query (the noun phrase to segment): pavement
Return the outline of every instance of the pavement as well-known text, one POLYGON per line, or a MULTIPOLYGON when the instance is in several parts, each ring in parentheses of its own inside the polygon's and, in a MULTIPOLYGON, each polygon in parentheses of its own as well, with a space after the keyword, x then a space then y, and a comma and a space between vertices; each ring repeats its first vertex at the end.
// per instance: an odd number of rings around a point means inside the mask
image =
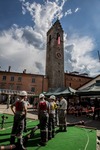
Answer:
MULTIPOLYGON (((75 117, 77 116, 71 115, 67 115, 67 122, 69 123, 73 123, 78 122, 84 120, 85 124, 85 126, 92 128, 97 130, 97 149, 95 150, 100 150, 100 120, 93 120, 91 116, 89 117, 86 116, 86 115, 75 117)), ((28 109, 27 118, 32 118, 30 119, 37 120, 38 119, 37 112, 37 110, 32 108, 34 107, 31 105, 30 106, 28 109)), ((0 113, 9 114, 13 114, 13 111, 12 113, 10 106, 7 110, 7 105, 5 104, 0 104, 0 113)))

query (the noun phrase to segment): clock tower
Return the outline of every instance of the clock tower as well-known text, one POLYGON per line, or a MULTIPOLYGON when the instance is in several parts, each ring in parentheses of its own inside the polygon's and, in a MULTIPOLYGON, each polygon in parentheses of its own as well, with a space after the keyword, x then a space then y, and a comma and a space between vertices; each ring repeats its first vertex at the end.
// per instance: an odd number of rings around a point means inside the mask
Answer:
POLYGON ((58 19, 49 30, 47 33, 47 42, 46 59, 46 73, 48 80, 48 86, 49 88, 53 88, 64 87, 64 49, 63 42, 64 44, 63 39, 63 30, 59 21, 58 19))

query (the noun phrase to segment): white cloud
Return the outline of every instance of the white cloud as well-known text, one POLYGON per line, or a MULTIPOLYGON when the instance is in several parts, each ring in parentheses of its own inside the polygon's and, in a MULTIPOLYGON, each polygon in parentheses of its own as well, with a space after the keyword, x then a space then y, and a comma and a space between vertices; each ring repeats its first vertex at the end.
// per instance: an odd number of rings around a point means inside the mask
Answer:
POLYGON ((57 20, 57 15, 60 19, 63 15, 62 12, 64 4, 66 0, 60 0, 53 2, 49 1, 45 2, 43 6, 43 3, 42 5, 38 3, 34 2, 31 4, 28 2, 26 3, 22 3, 24 9, 24 13, 26 11, 27 13, 27 10, 30 14, 35 24, 35 28, 33 28, 37 31, 39 30, 41 32, 40 30, 42 30, 43 33, 42 34, 46 32, 50 27, 52 22, 54 19, 55 17, 57 20))
POLYGON ((87 36, 81 37, 77 35, 72 35, 69 40, 65 41, 65 70, 73 71, 71 70, 77 71, 82 73, 84 73, 82 72, 87 73, 92 76, 92 75, 97 74, 99 74, 100 70, 100 66, 99 68, 100 62, 99 64, 98 59, 93 58, 93 56, 91 56, 91 52, 94 50, 95 46, 94 38, 93 40, 92 38, 87 36))
MULTIPOLYGON (((72 10, 70 9, 65 12, 65 16, 73 14, 72 10)), ((74 13, 78 12, 80 9, 81 8, 76 8, 74 11, 74 13)))
POLYGON ((76 8, 75 11, 75 13, 79 11, 80 9, 81 8, 76 8))
POLYGON ((49 28, 51 27, 53 19, 56 18, 57 18, 58 14, 60 16, 62 16, 62 9, 65 2, 65 0, 59 0, 55 2, 47 1, 43 4, 41 4, 34 2, 33 3, 25 2, 25 0, 20 0, 20 1, 22 4, 22 14, 24 14, 23 18, 27 12, 29 12, 32 18, 34 25, 33 27, 27 26, 24 28, 19 28, 18 25, 14 24, 11 29, 10 29, 7 31, 3 31, 1 35, 0 36, 0 59, 1 69, 6 70, 10 64, 12 66, 12 70, 15 71, 22 71, 26 68, 27 72, 35 73, 39 73, 44 74, 45 68, 45 63, 46 57, 45 59, 46 51, 46 34, 49 28))
MULTIPOLYGON (((38 59, 41 63, 41 67, 42 65, 43 66, 44 62, 45 52, 38 49, 33 45, 32 44, 28 44, 26 40, 23 39, 21 33, 17 38, 13 38, 14 33, 13 30, 12 28, 11 30, 5 33, 4 31, 4 33, 0 38, 0 46, 1 44, 0 50, 1 52, 0 57, 0 61, 2 65, 2 59, 5 63, 6 61, 6 65, 11 65, 13 70, 18 71, 22 71, 26 68, 28 72, 32 72, 37 73, 37 72, 41 73, 39 71, 39 67, 35 67, 37 66, 35 65, 38 61, 38 59)), ((20 28, 21 29, 16 28, 18 29, 14 30, 17 36, 17 32, 19 35, 19 32, 24 33, 24 30, 20 28)), ((41 71, 43 73, 44 69, 43 71, 44 68, 42 67, 41 71)))
POLYGON ((22 6, 22 14, 25 15, 26 14, 26 10, 25 7, 22 6))
POLYGON ((72 10, 70 9, 65 12, 65 16, 70 15, 72 14, 72 10))

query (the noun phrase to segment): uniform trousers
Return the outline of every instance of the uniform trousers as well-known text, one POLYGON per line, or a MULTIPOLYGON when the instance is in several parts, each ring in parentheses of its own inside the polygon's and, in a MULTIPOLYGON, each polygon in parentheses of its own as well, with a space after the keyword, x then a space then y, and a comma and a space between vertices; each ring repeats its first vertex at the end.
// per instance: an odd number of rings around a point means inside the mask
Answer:
POLYGON ((50 139, 54 137, 55 133, 55 114, 49 114, 49 118, 48 131, 48 139, 50 139))
POLYGON ((49 117, 48 113, 41 113, 39 118, 40 124, 40 132, 41 138, 41 142, 45 144, 48 140, 48 125, 49 117))
POLYGON ((63 127, 65 131, 66 129, 66 113, 67 115, 66 110, 60 109, 59 110, 59 129, 62 130, 63 130, 63 127))
POLYGON ((19 138, 18 139, 19 142, 20 140, 20 144, 23 144, 22 139, 22 135, 24 128, 24 120, 23 115, 17 114, 15 114, 14 119, 12 130, 11 134, 10 143, 13 144, 15 143, 15 137, 19 138))

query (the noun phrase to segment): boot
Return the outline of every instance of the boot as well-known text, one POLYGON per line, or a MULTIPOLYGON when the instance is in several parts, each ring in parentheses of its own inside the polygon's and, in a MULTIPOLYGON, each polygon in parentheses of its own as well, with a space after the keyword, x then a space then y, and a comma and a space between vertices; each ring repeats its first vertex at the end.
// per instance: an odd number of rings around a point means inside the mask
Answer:
POLYGON ((51 140, 52 138, 52 132, 50 130, 48 133, 48 140, 51 140))
POLYGON ((11 136, 10 139, 10 144, 15 144, 15 136, 11 136))
POLYGON ((53 128, 52 133, 52 138, 54 138, 55 134, 55 130, 53 128))
POLYGON ((60 126, 59 129, 59 131, 62 131, 62 126, 60 126))
POLYGON ((42 146, 46 146, 46 142, 44 142, 40 141, 39 145, 42 146))
POLYGON ((64 125, 64 129, 65 133, 67 130, 66 129, 66 125, 64 125))
POLYGON ((23 139, 21 137, 19 140, 18 138, 17 149, 20 150, 28 150, 24 147, 23 143, 23 139))

